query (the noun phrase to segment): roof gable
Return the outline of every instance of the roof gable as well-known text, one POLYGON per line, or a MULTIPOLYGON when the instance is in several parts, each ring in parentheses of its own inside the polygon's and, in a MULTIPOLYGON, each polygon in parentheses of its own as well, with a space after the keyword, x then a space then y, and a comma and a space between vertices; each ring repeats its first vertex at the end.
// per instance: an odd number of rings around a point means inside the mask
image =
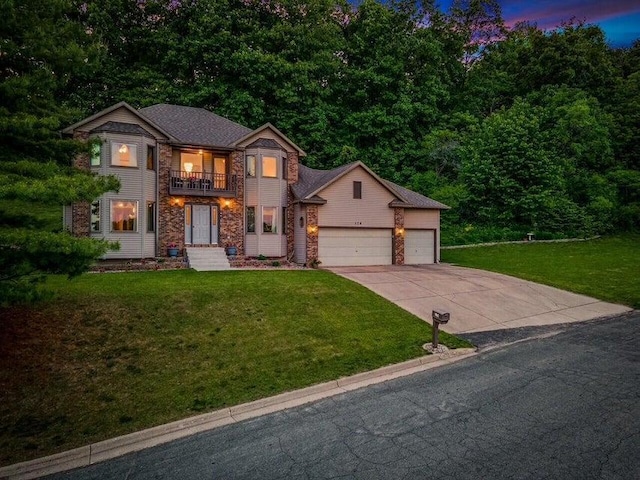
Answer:
POLYGON ((248 134, 234 142, 234 146, 246 148, 254 142, 258 140, 268 132, 275 136, 278 140, 273 140, 280 145, 284 144, 290 148, 285 148, 285 150, 293 150, 297 151, 299 156, 306 156, 305 152, 274 126, 270 123, 267 123, 262 126, 248 133, 248 134))
POLYGON ((358 161, 330 170, 320 170, 312 169, 303 165, 299 165, 299 178, 297 183, 291 186, 295 198, 301 203, 320 203, 324 201, 320 195, 322 191, 332 184, 338 181, 348 173, 360 167, 375 179, 380 185, 391 193, 397 199, 390 202, 389 207, 395 207, 433 209, 446 209, 450 207, 379 177, 362 162, 358 161))

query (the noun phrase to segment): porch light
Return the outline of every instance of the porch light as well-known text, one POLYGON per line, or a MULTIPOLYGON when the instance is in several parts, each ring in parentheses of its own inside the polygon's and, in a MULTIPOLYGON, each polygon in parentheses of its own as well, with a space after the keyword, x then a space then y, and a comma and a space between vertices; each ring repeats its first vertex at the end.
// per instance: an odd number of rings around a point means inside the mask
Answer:
POLYGON ((185 162, 187 163, 184 163, 184 168, 187 173, 191 173, 193 169, 193 163, 189 162, 185 162))
POLYGON ((173 206, 177 206, 181 207, 183 205, 183 201, 181 198, 177 197, 173 197, 172 199, 171 197, 170 204, 173 206))
POLYGON ((224 202, 224 207, 229 208, 231 205, 231 200, 229 199, 225 199, 224 202))
POLYGON ((318 229, 318 226, 316 225, 308 225, 307 229, 308 233, 313 234, 317 233, 318 229))
POLYGON ((404 228, 396 228, 395 231, 396 235, 401 236, 404 234, 404 228))

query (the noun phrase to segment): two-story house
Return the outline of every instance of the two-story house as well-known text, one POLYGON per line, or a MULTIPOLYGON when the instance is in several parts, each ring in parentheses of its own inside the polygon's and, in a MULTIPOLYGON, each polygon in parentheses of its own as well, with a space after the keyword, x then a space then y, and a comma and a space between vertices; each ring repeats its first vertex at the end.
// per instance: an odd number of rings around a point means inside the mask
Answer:
POLYGON ((75 204, 64 208, 64 223, 75 235, 96 237, 120 242, 121 250, 107 253, 106 258, 146 258, 166 255, 168 246, 188 247, 235 246, 241 255, 285 258, 302 264, 317 259, 324 265, 364 265, 438 262, 439 256, 439 235, 440 213, 446 206, 380 178, 359 161, 328 171, 313 170, 299 163, 306 153, 270 123, 253 130, 200 108, 160 104, 137 110, 122 101, 67 128, 62 132, 80 140, 98 139, 90 155, 75 158, 76 166, 101 174, 113 174, 121 180, 121 191, 107 193, 92 204, 75 204))

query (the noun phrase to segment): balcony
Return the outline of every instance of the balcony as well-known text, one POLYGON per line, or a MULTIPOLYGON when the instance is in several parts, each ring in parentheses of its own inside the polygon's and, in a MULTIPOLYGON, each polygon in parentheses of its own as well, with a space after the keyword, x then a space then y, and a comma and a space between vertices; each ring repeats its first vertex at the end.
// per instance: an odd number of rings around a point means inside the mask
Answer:
POLYGON ((193 196, 216 197, 235 197, 237 194, 237 177, 233 175, 210 173, 179 171, 170 171, 169 186, 169 195, 193 196))

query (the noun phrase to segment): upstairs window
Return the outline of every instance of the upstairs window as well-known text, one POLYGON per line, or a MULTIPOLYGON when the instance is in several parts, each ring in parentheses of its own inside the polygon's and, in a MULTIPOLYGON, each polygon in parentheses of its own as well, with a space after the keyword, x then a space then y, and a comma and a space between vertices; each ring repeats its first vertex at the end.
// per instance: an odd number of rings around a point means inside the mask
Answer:
POLYGON ((353 184, 353 198, 356 199, 361 199, 362 197, 362 182, 360 181, 354 181, 353 184))
POLYGON ((286 157, 282 157, 282 178, 285 180, 289 179, 288 178, 288 164, 287 159, 286 157))
POLYGON ((93 143, 91 147, 91 152, 90 165, 93 167, 97 167, 101 165, 101 145, 98 143, 93 143))
POLYGON ((137 146, 135 145, 117 142, 113 142, 112 145, 111 166, 129 167, 137 167, 137 146))
POLYGON ((247 155, 246 160, 246 176, 249 177, 255 177, 256 175, 256 156, 254 155, 247 155))
POLYGON ((155 152, 156 150, 154 146, 147 146, 147 151, 146 168, 149 170, 155 170, 156 161, 156 157, 155 152))
POLYGON ((277 178, 277 158, 272 156, 262 156, 262 176, 270 178, 277 178))

